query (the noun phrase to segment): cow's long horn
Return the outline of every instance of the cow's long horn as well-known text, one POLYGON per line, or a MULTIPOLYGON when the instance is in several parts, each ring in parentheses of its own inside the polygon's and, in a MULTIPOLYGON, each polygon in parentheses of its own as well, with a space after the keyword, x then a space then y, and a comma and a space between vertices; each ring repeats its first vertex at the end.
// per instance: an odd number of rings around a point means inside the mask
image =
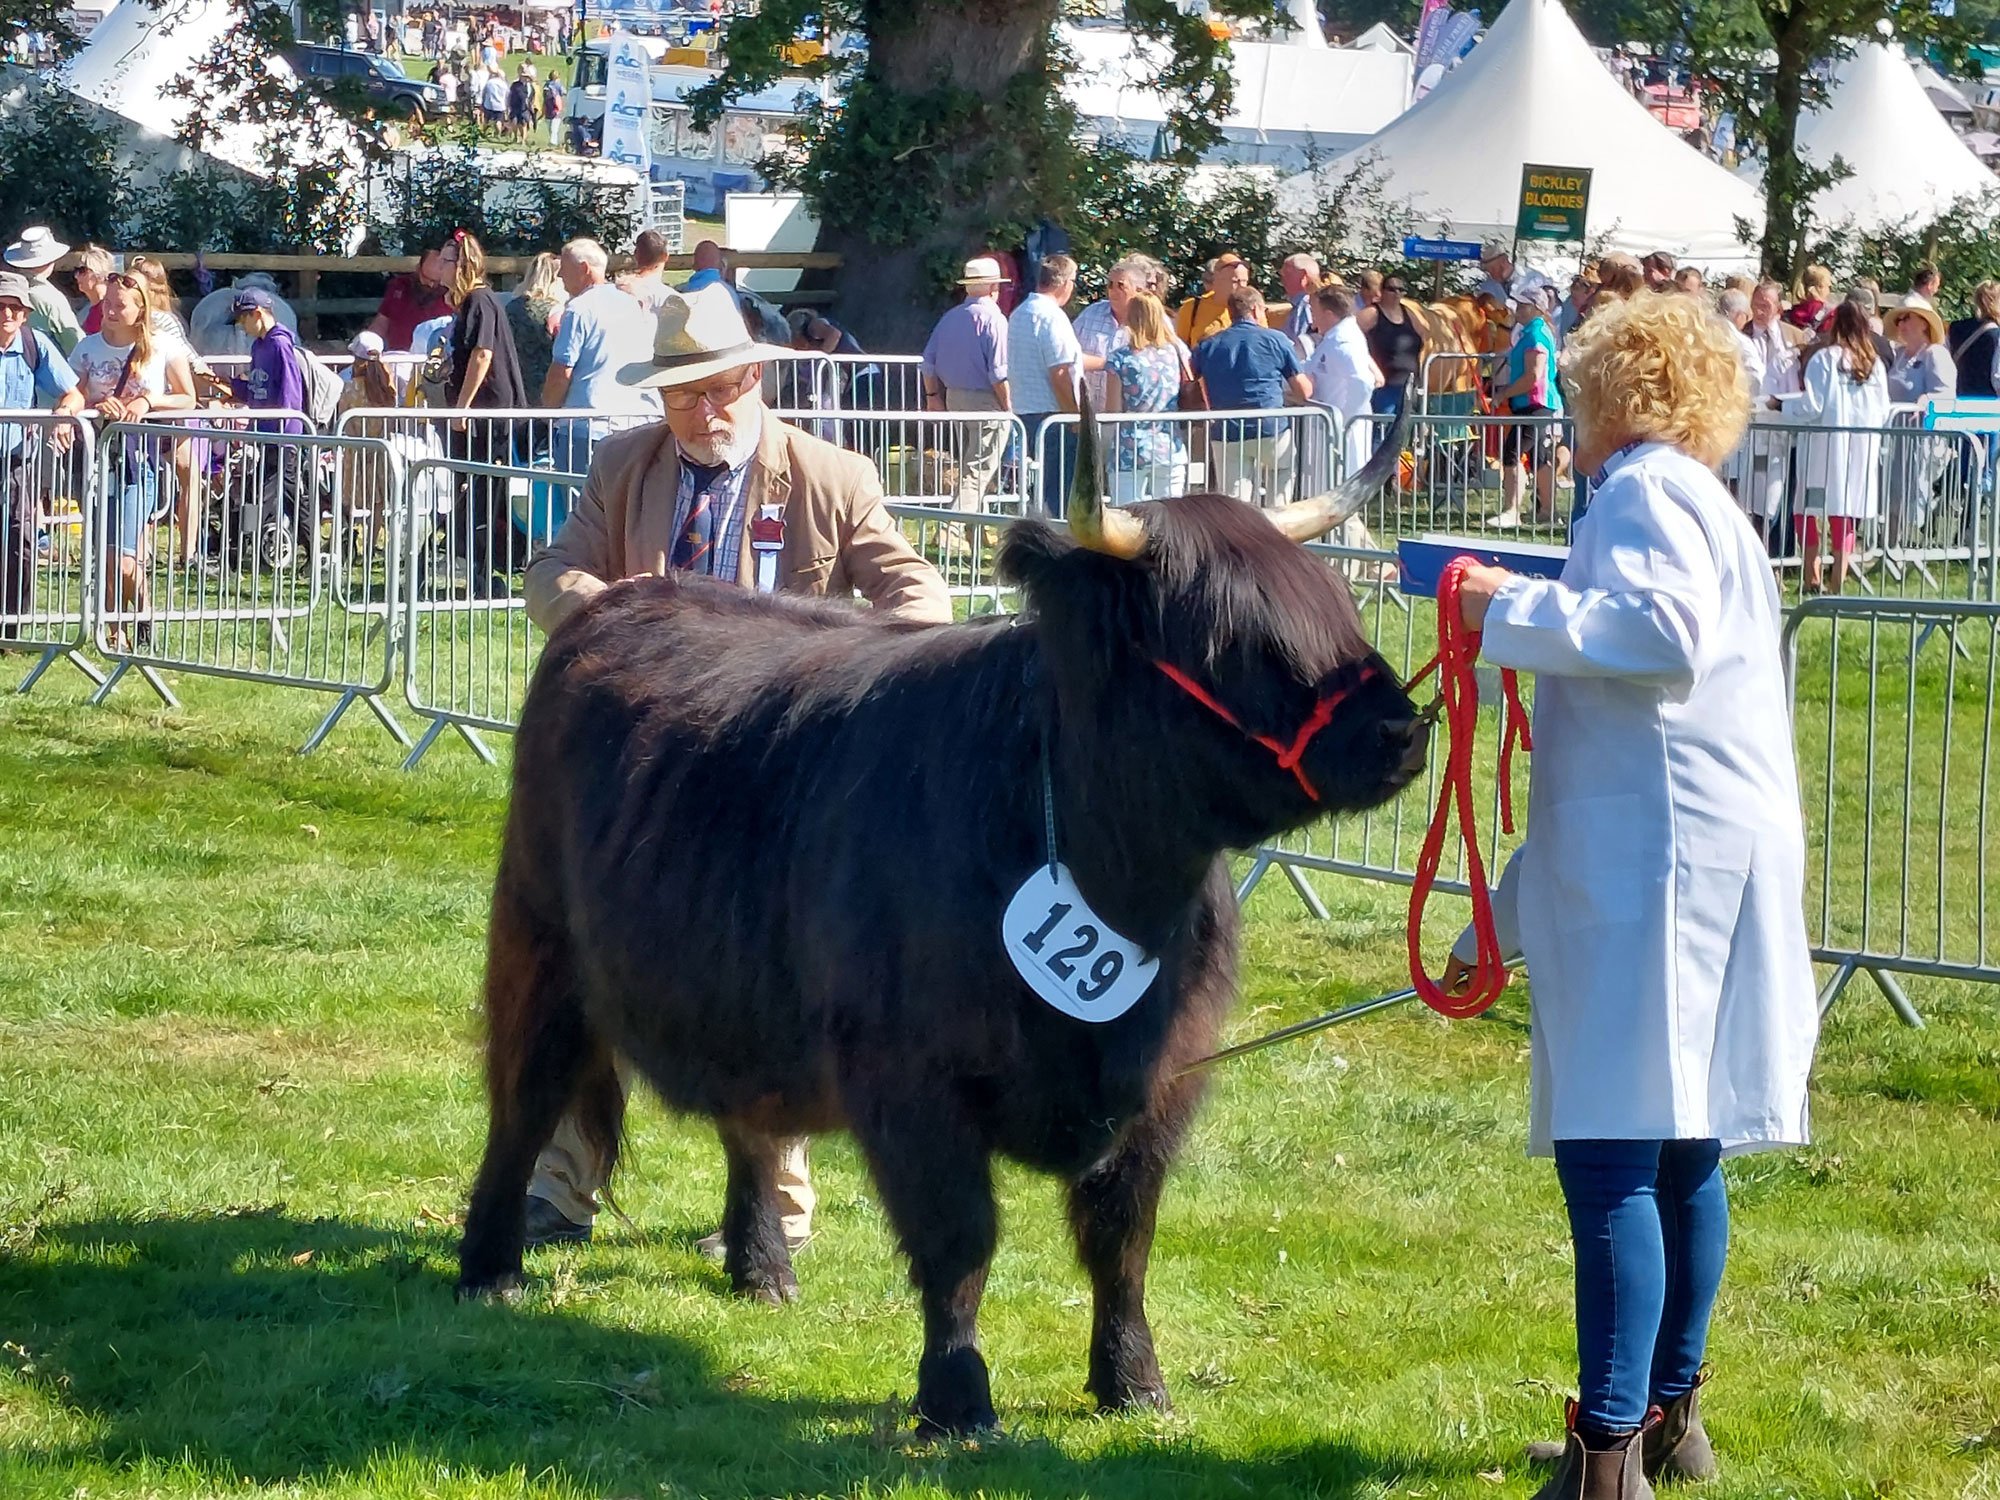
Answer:
POLYGON ((1291 504, 1268 513, 1273 523, 1290 539, 1304 543, 1326 534, 1360 511, 1398 470, 1409 420, 1409 393, 1406 387, 1403 406, 1390 430, 1381 440, 1373 456, 1360 472, 1343 481, 1335 490, 1291 504))
POLYGON ((1097 418, 1086 387, 1080 391, 1079 435, 1073 479, 1068 504, 1068 525, 1080 546, 1118 558, 1133 559, 1141 555, 1145 542, 1144 524, 1137 517, 1118 507, 1106 507, 1103 501, 1097 418))

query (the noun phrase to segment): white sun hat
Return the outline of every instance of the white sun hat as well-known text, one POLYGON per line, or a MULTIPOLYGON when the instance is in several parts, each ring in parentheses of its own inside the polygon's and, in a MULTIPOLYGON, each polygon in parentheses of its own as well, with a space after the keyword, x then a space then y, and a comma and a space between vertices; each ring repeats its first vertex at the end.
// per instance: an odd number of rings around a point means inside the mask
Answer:
POLYGON ((717 282, 690 292, 670 290, 659 308, 652 360, 623 365, 616 377, 623 386, 638 388, 663 388, 697 383, 720 373, 761 362, 791 358, 792 350, 751 339, 735 294, 727 286, 717 282))

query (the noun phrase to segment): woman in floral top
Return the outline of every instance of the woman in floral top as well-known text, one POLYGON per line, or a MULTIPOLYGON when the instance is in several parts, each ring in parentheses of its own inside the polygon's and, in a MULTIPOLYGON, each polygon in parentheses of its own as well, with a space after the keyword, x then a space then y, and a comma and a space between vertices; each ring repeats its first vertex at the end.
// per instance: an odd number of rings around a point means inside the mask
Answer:
MULTIPOLYGON (((1149 293, 1134 294, 1125 312, 1124 338, 1107 358, 1107 412, 1157 412, 1175 410, 1184 373, 1183 362, 1160 301, 1149 293)), ((1128 422, 1115 425, 1116 438, 1109 489, 1114 504, 1179 495, 1185 491, 1187 456, 1182 430, 1174 423, 1128 422)))

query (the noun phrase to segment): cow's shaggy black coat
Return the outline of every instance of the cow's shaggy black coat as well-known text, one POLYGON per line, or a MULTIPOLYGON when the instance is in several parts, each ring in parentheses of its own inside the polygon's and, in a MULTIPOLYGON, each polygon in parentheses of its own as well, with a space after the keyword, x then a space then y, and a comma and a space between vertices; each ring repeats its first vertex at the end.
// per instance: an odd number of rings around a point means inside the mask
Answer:
POLYGON ((724 1216, 728 1269, 738 1290, 779 1300, 797 1291, 771 1194, 776 1136, 847 1128, 860 1140, 922 1299, 926 1330, 915 1406, 924 1423, 959 1431, 994 1422, 975 1318, 998 1228, 988 1162, 995 1151, 1068 1180, 1074 1236, 1095 1297, 1088 1386, 1105 1407, 1167 1400, 1142 1306, 1144 1277, 1162 1179, 1203 1087, 1176 1071, 1212 1048, 1234 992, 1237 932, 1224 855, 1319 815, 1383 802, 1421 769, 1424 733, 1395 677, 1369 647, 1340 578, 1232 499, 1198 495, 1142 507, 1149 542, 1136 562, 1084 550, 1056 526, 1023 521, 1007 533, 1001 563, 1030 605, 1020 620, 901 628, 840 605, 767 598, 697 580, 644 580, 612 588, 554 635, 523 709, 490 937, 487 983, 490 1131, 462 1245, 462 1292, 508 1291, 521 1280, 524 1193, 533 1160, 568 1107, 614 1152, 621 1109, 611 1058, 628 1057, 671 1106, 717 1119, 730 1164, 724 1216), (1060 854, 1096 911, 1162 961, 1150 993, 1119 1020, 1092 1026, 1057 1013, 1019 981, 999 941, 1004 905, 1045 856, 1041 755, 1049 744, 1060 854), (1157 660, 1197 678, 1250 729, 1287 742, 1326 691, 1349 692, 1303 762, 1320 804, 1272 756, 1168 680, 1157 660))

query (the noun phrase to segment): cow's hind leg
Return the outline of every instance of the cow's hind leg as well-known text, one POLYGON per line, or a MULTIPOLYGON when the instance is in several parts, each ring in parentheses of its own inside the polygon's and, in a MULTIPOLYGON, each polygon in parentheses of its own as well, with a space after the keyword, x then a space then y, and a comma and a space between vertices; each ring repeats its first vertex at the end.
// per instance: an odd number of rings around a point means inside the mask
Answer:
POLYGON ((1192 1099, 1175 1095, 1134 1120, 1114 1152, 1070 1185, 1070 1219, 1080 1258, 1092 1282, 1094 1310, 1087 1385, 1103 1411, 1142 1406, 1167 1409, 1171 1406, 1144 1307, 1145 1282, 1160 1196, 1169 1164, 1192 1108, 1192 1099))
POLYGON ((609 1052, 588 1028, 575 992, 568 946, 560 936, 535 922, 509 894, 503 874, 490 929, 486 983, 488 1132, 485 1154, 472 1190, 460 1253, 459 1297, 511 1295, 521 1287, 526 1190, 536 1158, 573 1102, 583 1132, 609 1162, 615 1159, 623 1097, 609 1052))
POLYGON ((977 1316, 998 1234, 987 1147, 950 1105, 936 1099, 886 1108, 879 1100, 854 1113, 857 1134, 867 1155, 887 1214, 909 1259, 924 1318, 924 1345, 913 1408, 922 1432, 958 1434, 996 1427, 987 1367, 978 1347, 977 1316))
POLYGON ((726 1268, 736 1293, 776 1305, 796 1300, 799 1291, 782 1225, 775 1182, 784 1142, 773 1136, 724 1120, 717 1125, 729 1166, 722 1226, 726 1268))

